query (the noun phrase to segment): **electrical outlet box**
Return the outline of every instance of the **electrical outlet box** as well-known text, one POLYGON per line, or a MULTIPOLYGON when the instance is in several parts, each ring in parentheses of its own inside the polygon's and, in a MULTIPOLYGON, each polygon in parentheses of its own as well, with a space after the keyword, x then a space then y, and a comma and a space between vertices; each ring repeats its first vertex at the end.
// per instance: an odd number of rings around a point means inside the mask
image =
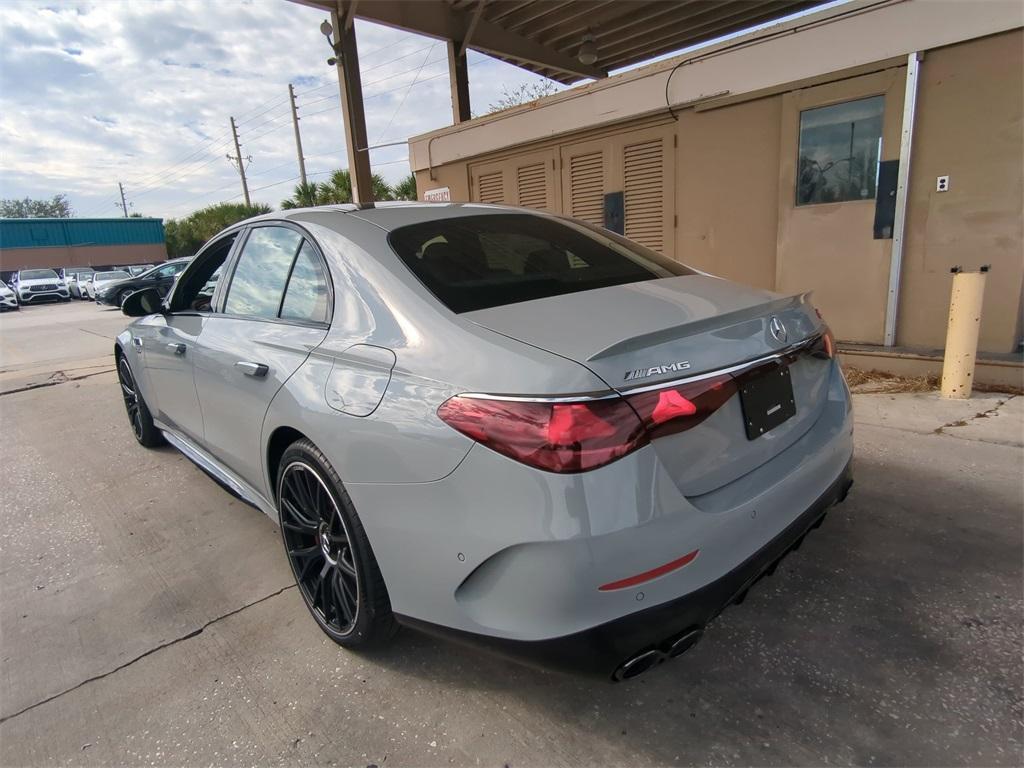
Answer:
POLYGON ((950 177, 947 175, 937 176, 936 189, 937 192, 945 192, 949 190, 949 185, 950 177))

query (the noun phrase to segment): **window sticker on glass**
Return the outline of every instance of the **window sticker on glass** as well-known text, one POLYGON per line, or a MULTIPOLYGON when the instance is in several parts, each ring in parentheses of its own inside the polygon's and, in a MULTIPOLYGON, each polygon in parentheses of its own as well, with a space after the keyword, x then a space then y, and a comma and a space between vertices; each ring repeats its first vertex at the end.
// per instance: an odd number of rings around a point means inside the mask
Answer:
POLYGON ((802 111, 800 117, 799 155, 797 186, 797 205, 875 199, 881 150, 884 96, 877 96, 868 98, 802 111))

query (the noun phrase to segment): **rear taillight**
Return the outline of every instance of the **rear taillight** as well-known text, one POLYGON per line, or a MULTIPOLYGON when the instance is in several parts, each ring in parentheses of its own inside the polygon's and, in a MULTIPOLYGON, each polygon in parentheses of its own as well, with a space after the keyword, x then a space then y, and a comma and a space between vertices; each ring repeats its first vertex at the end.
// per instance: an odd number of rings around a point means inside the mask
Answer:
POLYGON ((500 453, 525 464, 549 471, 563 473, 581 472, 603 466, 646 444, 648 437, 636 413, 622 398, 562 403, 535 402, 456 396, 443 403, 438 410, 439 417, 461 433, 500 453))
POLYGON ((830 359, 834 359, 836 352, 836 346, 834 336, 824 319, 819 309, 815 308, 815 312, 818 318, 822 321, 823 327, 823 331, 820 338, 820 343, 821 351, 830 359))
POLYGON ((443 403, 438 410, 439 417, 459 432, 504 455, 531 466, 558 473, 582 472, 603 466, 647 444, 650 439, 683 431, 699 424, 729 399, 737 388, 731 376, 723 375, 695 382, 625 396, 598 400, 557 403, 456 396, 443 403))
POLYGON ((627 396, 626 400, 634 408, 647 430, 650 437, 655 438, 688 430, 698 425, 725 403, 737 391, 734 379, 726 374, 705 379, 627 396))

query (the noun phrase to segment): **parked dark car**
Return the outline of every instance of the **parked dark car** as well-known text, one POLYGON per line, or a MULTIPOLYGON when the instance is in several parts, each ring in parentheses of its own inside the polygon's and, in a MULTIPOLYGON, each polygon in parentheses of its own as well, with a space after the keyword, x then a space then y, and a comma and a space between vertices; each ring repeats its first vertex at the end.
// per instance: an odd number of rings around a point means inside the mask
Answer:
POLYGON ((189 263, 190 258, 181 258, 166 262, 137 276, 111 283, 96 294, 97 303, 119 307, 127 296, 136 291, 146 288, 155 288, 162 297, 166 296, 173 284, 176 278, 189 263))

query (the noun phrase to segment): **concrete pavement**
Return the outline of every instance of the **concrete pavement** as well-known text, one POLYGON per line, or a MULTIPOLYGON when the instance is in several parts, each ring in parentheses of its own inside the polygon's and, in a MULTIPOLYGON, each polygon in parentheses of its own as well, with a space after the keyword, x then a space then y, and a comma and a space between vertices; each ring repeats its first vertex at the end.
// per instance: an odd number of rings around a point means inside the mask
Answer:
MULTIPOLYGON (((547 765, 803 764, 1020 765, 1023 759, 1022 485, 1024 412, 1019 398, 994 397, 951 406, 929 395, 870 395, 857 397, 855 485, 849 499, 740 606, 726 610, 691 653, 629 683, 615 685, 538 672, 405 631, 381 654, 342 651, 319 634, 295 591, 276 528, 266 517, 233 499, 172 449, 145 451, 131 437, 114 374, 97 369, 95 376, 0 395, 2 498, 0 537, 0 765, 104 764, 547 765)), ((34 319, 0 317, 0 360, 4 371, 74 370, 104 354, 124 317, 84 305, 31 308, 34 319), (83 328, 101 333, 95 347, 72 330, 83 328)))

